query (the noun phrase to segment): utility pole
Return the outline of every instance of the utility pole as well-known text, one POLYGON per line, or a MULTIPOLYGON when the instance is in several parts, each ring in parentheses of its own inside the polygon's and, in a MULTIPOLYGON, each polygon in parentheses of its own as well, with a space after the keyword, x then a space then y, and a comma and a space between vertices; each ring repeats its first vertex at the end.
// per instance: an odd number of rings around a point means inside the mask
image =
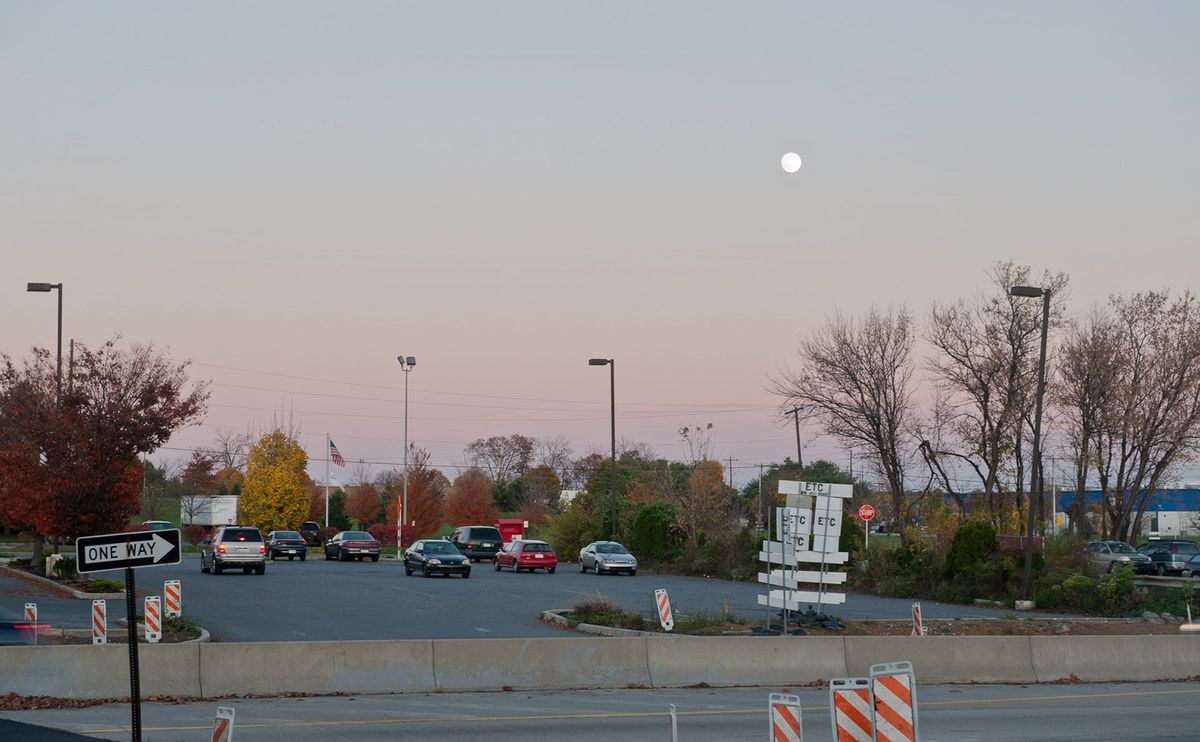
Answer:
POLYGON ((728 457, 729 467, 729 485, 730 489, 734 489, 733 476, 733 462, 738 460, 732 457, 728 457))
POLYGON ((797 447, 797 459, 800 471, 800 480, 803 480, 803 466, 802 448, 799 424, 799 414, 800 408, 798 406, 791 408, 790 413, 794 416, 795 431, 797 447))

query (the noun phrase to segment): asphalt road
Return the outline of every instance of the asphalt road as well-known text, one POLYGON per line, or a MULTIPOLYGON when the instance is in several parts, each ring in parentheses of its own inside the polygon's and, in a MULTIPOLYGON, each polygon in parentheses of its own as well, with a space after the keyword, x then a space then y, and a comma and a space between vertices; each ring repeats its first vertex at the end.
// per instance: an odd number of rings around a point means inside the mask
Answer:
MULTIPOLYGON (((189 704, 143 703, 142 710, 144 737, 148 742, 207 740, 217 705, 235 707, 235 738, 240 742, 358 741, 405 739, 476 739, 494 742, 612 742, 616 740, 669 740, 667 705, 676 705, 680 742, 762 741, 767 731, 766 697, 780 688, 737 688, 727 689, 630 690, 577 692, 392 695, 282 699, 233 699, 189 704)), ((1197 739, 1194 708, 1200 697, 1200 683, 1157 683, 1143 684, 996 686, 918 686, 920 737, 923 742, 1026 742, 1030 740, 1159 742, 1197 739)), ((116 704, 79 709, 0 712, 0 737, 5 731, 3 719, 46 726, 109 740, 128 740, 129 705, 116 704)), ((804 742, 832 740, 827 689, 788 689, 802 699, 804 742)), ((40 738, 23 729, 22 741, 39 742, 40 738)))
MULTIPOLYGON (((310 557, 306 562, 281 560, 268 564, 265 576, 245 575, 238 571, 221 575, 201 574, 197 555, 185 554, 182 564, 135 570, 138 590, 161 594, 164 579, 181 579, 185 614, 224 641, 268 641, 562 636, 562 630, 539 622, 541 610, 572 607, 580 598, 601 593, 628 608, 653 616, 653 590, 666 587, 677 614, 721 611, 726 604, 733 613, 758 621, 767 615, 755 600, 764 585, 639 572, 638 576, 581 574, 575 564, 563 564, 555 574, 495 572, 487 562, 473 565, 472 578, 404 576, 398 561, 334 562, 310 557)), ((0 577, 0 606, 20 613, 25 601, 37 600, 41 620, 58 627, 87 628, 90 614, 90 602, 55 597, 46 590, 11 577, 0 577)), ((912 601, 851 594, 844 605, 830 608, 829 613, 847 618, 909 618, 912 601)), ((994 617, 1013 614, 1009 610, 924 602, 925 618, 994 617)), ((115 617, 123 615, 123 605, 110 601, 110 631, 116 630, 115 617)), ((110 572, 95 575, 121 581, 122 573, 110 572)))

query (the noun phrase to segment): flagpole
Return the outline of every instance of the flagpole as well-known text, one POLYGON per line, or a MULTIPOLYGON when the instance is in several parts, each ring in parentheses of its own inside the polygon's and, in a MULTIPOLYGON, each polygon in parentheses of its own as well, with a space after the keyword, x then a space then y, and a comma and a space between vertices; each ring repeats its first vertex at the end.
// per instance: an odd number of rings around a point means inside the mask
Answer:
POLYGON ((325 493, 325 507, 324 524, 327 529, 329 526, 329 494, 330 464, 330 455, 331 441, 328 432, 326 438, 325 456, 326 462, 325 493))

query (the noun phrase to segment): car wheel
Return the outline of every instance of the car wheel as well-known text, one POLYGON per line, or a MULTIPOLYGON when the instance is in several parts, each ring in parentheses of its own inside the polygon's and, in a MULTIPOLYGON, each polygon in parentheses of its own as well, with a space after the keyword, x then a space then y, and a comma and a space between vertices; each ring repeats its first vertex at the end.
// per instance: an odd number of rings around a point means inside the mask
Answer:
POLYGON ((257 566, 254 570, 255 574, 260 575, 265 575, 265 569, 266 565, 262 564, 257 566))
POLYGON ((602 567, 601 567, 598 562, 594 568, 594 573, 598 576, 602 574, 603 572, 602 567))
POLYGON ((304 554, 302 553, 299 557, 302 562, 306 560, 306 554, 304 554))
POLYGON ((554 574, 556 570, 556 567, 550 567, 547 570, 549 574, 554 574))
POLYGON ((581 558, 579 564, 579 569, 580 573, 586 573, 587 569, 585 564, 581 558))
POLYGON ((295 555, 289 555, 288 558, 289 561, 293 561, 295 557, 295 555))
POLYGON ((406 563, 404 569, 405 575, 407 576, 411 576, 413 572, 413 571, 406 563))
POLYGON ((220 575, 223 571, 223 567, 218 563, 214 560, 213 564, 211 566, 211 570, 213 574, 220 575))
POLYGON ((242 567, 243 574, 250 574, 253 570, 255 568, 245 567, 243 569, 242 567))
POLYGON ((632 577, 636 576, 637 572, 637 570, 630 570, 629 575, 632 577))
POLYGON ((371 558, 372 562, 378 562, 381 556, 377 555, 373 555, 371 558))
POLYGON ((501 566, 498 560, 493 560, 494 568, 495 571, 501 571, 501 566))
POLYGON ((1167 572, 1165 565, 1160 563, 1156 566, 1157 574, 1160 576, 1166 576, 1167 572))
POLYGON ((423 569, 423 577, 427 578, 431 578, 431 573, 427 566, 426 568, 423 569))
POLYGON ((462 572, 462 577, 465 579, 470 577, 470 570, 469 570, 462 572))
POLYGON ((1110 562, 1108 565, 1107 569, 1107 573, 1112 573, 1114 568, 1115 568, 1115 563, 1110 562))
POLYGON ((208 573, 209 569, 205 565, 203 554, 201 554, 200 559, 200 569, 202 573, 208 573))

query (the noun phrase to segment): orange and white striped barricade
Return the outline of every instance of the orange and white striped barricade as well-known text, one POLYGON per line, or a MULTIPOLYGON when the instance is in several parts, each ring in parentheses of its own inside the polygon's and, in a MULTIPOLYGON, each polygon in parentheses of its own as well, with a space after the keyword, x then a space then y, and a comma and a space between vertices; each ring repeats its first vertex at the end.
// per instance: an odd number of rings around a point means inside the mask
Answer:
POLYGON ((38 643, 38 611, 36 602, 28 602, 24 604, 24 617, 25 623, 29 625, 29 629, 32 633, 33 641, 35 645, 38 643))
POLYGON ((923 623, 922 610, 920 602, 914 602, 912 605, 912 619, 913 623, 911 636, 927 636, 927 629, 923 623))
POLYGON ((673 631, 674 624, 672 611, 666 589, 655 589, 655 599, 659 620, 663 630, 669 632, 673 631))
POLYGON ((161 638, 162 634, 161 625, 161 598, 158 596, 146 596, 144 606, 144 616, 145 636, 146 642, 158 642, 161 638))
POLYGON ((898 661, 870 666, 870 677, 871 703, 874 714, 874 742, 919 742, 919 731, 915 676, 910 661, 898 661))
POLYGON ((778 693, 771 693, 769 697, 769 742, 802 742, 802 721, 800 700, 798 696, 778 693))
POLYGON ((874 734, 874 716, 872 709, 870 694, 870 681, 866 678, 838 678, 830 681, 830 707, 833 738, 834 742, 872 742, 874 734))
POLYGON ((91 635, 93 644, 107 644, 107 632, 106 601, 102 599, 92 600, 91 623, 91 635))
POLYGON ((217 710, 212 731, 211 742, 232 742, 233 738, 233 732, 235 711, 233 707, 218 707, 217 710))
POLYGON ((164 582, 164 601, 165 605, 164 616, 166 618, 181 617, 181 584, 180 580, 168 580, 164 582))

